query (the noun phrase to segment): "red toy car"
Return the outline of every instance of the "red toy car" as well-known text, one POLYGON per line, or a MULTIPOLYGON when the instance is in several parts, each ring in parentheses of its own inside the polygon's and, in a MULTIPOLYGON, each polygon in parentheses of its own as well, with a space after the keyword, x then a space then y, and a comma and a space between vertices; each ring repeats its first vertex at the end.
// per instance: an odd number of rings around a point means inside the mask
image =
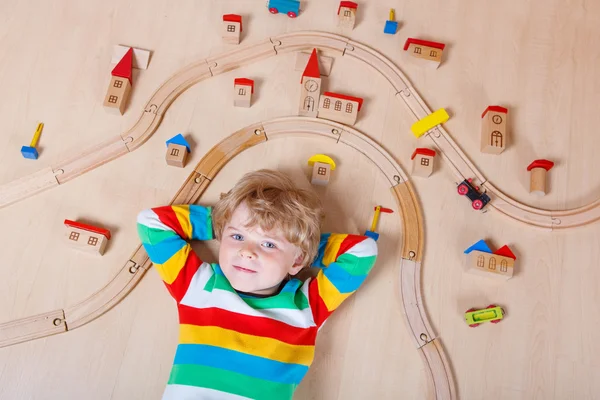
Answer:
POLYGON ((473 186, 472 182, 472 178, 468 178, 458 185, 457 191, 461 195, 466 195, 472 202, 472 207, 476 210, 481 210, 491 199, 487 194, 483 193, 479 193, 479 187, 473 186))

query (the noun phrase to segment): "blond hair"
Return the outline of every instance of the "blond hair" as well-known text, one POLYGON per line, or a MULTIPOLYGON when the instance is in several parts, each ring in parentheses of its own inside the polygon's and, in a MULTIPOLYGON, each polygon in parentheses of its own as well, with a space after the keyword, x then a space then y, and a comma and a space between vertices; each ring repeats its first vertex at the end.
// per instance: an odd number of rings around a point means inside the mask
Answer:
POLYGON ((213 209, 212 214, 213 228, 217 239, 221 240, 223 230, 235 210, 240 204, 245 203, 249 210, 251 216, 247 226, 259 226, 263 230, 279 229, 288 242, 300 248, 303 256, 302 267, 309 266, 317 254, 320 240, 320 223, 323 211, 320 199, 312 192, 296 187, 292 180, 284 174, 273 170, 263 169, 245 174, 228 193, 222 196, 213 209))

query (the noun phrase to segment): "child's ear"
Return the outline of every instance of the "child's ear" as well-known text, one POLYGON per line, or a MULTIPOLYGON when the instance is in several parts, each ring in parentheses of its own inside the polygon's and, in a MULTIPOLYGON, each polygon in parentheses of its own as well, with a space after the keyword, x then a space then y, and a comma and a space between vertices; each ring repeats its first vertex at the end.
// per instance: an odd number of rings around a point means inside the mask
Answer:
POLYGON ((302 261, 303 263, 304 256, 302 252, 300 252, 298 256, 296 258, 294 262, 294 264, 290 269, 289 274, 293 276, 294 275, 295 275, 302 270, 303 266, 302 261))

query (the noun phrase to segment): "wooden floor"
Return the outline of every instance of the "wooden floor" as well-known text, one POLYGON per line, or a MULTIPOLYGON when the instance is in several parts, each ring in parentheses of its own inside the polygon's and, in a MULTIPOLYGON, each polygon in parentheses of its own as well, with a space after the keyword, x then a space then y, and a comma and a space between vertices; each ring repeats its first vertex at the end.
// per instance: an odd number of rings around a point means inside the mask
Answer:
MULTIPOLYGON (((452 116, 445 127, 486 177, 505 193, 534 207, 561 209, 578 207, 600 197, 600 160, 597 156, 600 94, 600 3, 595 1, 563 2, 551 0, 507 1, 424 0, 362 2, 351 38, 376 48, 396 63, 432 109, 446 108, 452 116), (491 103, 509 107, 510 147, 500 157, 479 153, 480 113, 491 103), (447 43, 440 69, 424 70, 408 62, 401 48, 407 36, 447 43), (549 194, 541 199, 530 197, 527 165, 539 157, 557 162, 549 177, 549 194), (401 26, 395 37, 381 32, 391 6, 401 26)), ((431 178, 413 180, 426 218, 426 237, 422 281, 425 307, 451 361, 461 399, 600 399, 600 314, 599 223, 558 233, 534 229, 492 211, 482 214, 473 211, 467 200, 458 196, 447 165, 439 161, 431 178), (507 243, 517 256, 515 277, 503 283, 463 273, 463 249, 484 238, 496 249, 507 243), (469 328, 462 319, 465 309, 501 304, 509 315, 499 324, 469 328)), ((336 32, 335 17, 338 1, 305 1, 298 19, 269 15, 263 0, 215 1, 178 0, 66 1, 0 1, 0 122, 0 184, 39 170, 132 127, 146 101, 162 82, 187 64, 235 47, 221 43, 221 14, 236 13, 244 15, 243 45, 281 33, 307 29, 336 32), (132 45, 154 51, 147 70, 135 71, 131 101, 123 117, 107 114, 101 104, 110 78, 112 45, 132 45), (18 150, 29 143, 38 121, 45 122, 38 161, 24 159, 18 150)), ((0 322, 73 305, 105 285, 139 243, 134 218, 141 209, 167 203, 196 164, 215 143, 248 124, 297 112, 300 72, 294 71, 295 53, 270 58, 212 78, 189 89, 174 102, 153 137, 139 149, 61 186, 0 210, 0 322), (103 258, 77 253, 61 243, 63 219, 82 219, 109 228, 113 234, 103 258), (178 133, 190 135, 193 151, 185 170, 166 166, 164 141, 178 133), (233 78, 248 77, 257 82, 252 108, 233 108, 233 78)), ((166 385, 177 341, 177 309, 153 269, 121 304, 94 322, 64 334, 0 349, 0 399, 158 399, 166 385)), ((380 258, 362 289, 337 311, 321 331, 314 364, 297 391, 296 399, 424 399, 427 385, 423 365, 404 324, 397 293, 400 223, 397 213, 381 220, 380 258)), ((200 202, 210 205, 247 171, 265 167, 289 172, 303 187, 310 187, 307 160, 314 153, 327 153, 339 163, 329 186, 320 193, 327 207, 326 230, 361 233, 369 226, 373 205, 396 207, 386 181, 364 156, 354 150, 313 139, 282 139, 257 146, 239 155, 220 172, 200 202)), ((383 145, 408 172, 413 148, 431 143, 415 139, 409 130, 413 119, 382 76, 351 59, 337 57, 330 77, 324 79, 323 89, 365 98, 355 127, 383 145)), ((216 260, 216 243, 196 246, 207 261, 216 260)))

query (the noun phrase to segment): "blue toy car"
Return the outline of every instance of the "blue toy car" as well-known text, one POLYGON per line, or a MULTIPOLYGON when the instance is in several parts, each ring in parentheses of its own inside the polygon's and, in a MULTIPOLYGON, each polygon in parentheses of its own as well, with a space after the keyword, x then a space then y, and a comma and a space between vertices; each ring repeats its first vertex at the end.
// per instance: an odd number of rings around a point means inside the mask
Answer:
POLYGON ((283 13, 287 14, 291 18, 295 18, 299 15, 300 2, 296 0, 269 0, 268 5, 269 12, 273 14, 283 13))
POLYGON ((474 186, 472 183, 472 179, 468 178, 458 185, 457 191, 460 195, 464 195, 469 198, 472 202, 472 207, 476 210, 481 210, 491 199, 487 194, 483 193, 479 193, 479 187, 474 186))

